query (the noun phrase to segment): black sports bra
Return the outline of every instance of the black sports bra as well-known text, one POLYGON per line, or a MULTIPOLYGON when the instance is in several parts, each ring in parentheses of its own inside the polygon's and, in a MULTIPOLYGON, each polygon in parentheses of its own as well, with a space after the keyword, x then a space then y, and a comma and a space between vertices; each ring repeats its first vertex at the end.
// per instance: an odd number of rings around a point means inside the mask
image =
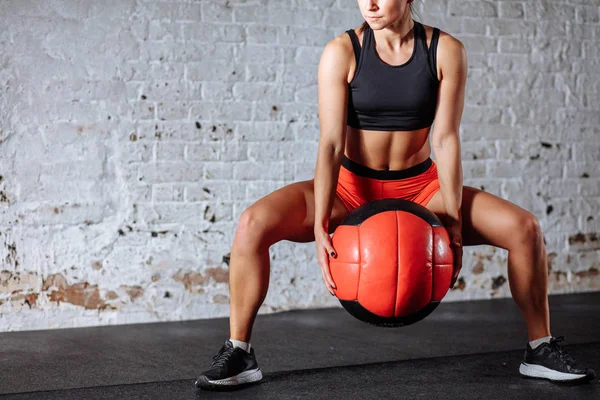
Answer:
POLYGON ((353 79, 349 84, 349 91, 347 125, 360 129, 387 131, 401 130, 406 131, 430 127, 433 122, 437 103, 439 83, 437 76, 436 57, 439 29, 434 28, 430 48, 427 48, 425 29, 419 22, 414 21, 414 46, 412 56, 406 63, 396 66, 388 65, 379 58, 376 52, 373 32, 368 25, 364 32, 362 50, 354 30, 347 31, 352 41, 357 65, 353 79))

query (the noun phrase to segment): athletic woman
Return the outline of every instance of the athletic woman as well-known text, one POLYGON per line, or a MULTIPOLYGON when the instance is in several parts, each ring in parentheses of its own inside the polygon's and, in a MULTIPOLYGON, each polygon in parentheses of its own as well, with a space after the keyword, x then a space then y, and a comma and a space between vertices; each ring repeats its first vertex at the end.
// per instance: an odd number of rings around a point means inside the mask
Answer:
POLYGON ((508 250, 508 275, 511 294, 522 312, 527 326, 529 339, 519 371, 524 376, 564 381, 582 381, 595 378, 594 370, 575 368, 574 361, 558 343, 564 338, 551 336, 547 292, 547 257, 540 224, 533 214, 503 199, 472 187, 463 186, 459 129, 463 108, 467 67, 466 52, 461 42, 448 34, 412 20, 411 0, 357 0, 365 22, 361 27, 347 31, 327 44, 323 51, 318 70, 320 137, 314 179, 288 185, 257 201, 242 213, 233 241, 230 264, 230 338, 214 357, 211 367, 199 376, 195 385, 205 388, 231 386, 260 381, 262 377, 250 340, 253 323, 267 292, 270 272, 269 247, 280 240, 302 242, 315 241, 318 259, 324 281, 330 293, 335 286, 329 271, 329 257, 336 257, 330 235, 350 211, 369 201, 390 197, 410 200, 426 207, 440 218, 449 234, 455 257, 452 286, 456 280, 462 265, 462 246, 486 244, 508 250), (436 163, 430 158, 433 145, 436 163), (435 119, 435 124, 429 141, 430 128, 435 119))

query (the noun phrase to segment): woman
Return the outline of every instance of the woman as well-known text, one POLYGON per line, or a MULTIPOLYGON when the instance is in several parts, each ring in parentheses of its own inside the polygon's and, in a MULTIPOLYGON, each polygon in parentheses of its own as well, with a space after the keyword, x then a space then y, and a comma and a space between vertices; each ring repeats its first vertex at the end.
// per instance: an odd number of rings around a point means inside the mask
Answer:
POLYGON ((487 244, 508 250, 508 274, 511 293, 524 315, 529 335, 529 341, 520 370, 521 375, 559 380, 589 380, 595 376, 592 370, 574 369, 572 360, 550 334, 547 292, 547 267, 546 252, 539 223, 533 214, 501 198, 462 184, 459 133, 467 71, 466 55, 462 43, 445 33, 412 20, 411 0, 358 0, 365 22, 359 29, 350 30, 327 44, 323 52, 318 71, 320 128, 321 132, 314 180, 295 183, 282 188, 259 200, 242 213, 233 243, 230 264, 230 338, 216 355, 210 369, 199 376, 196 385, 205 388, 232 386, 259 381, 262 375, 250 344, 251 330, 257 313, 266 295, 269 281, 269 246, 281 240, 304 242, 315 240, 319 263, 326 286, 331 291, 336 287, 329 272, 329 257, 336 257, 329 235, 351 210, 369 201, 387 197, 404 198, 425 206, 442 220, 450 236, 456 259, 452 283, 456 281, 462 262, 462 246, 487 244), (435 117, 435 124, 431 140, 439 168, 430 158, 429 132, 435 117))

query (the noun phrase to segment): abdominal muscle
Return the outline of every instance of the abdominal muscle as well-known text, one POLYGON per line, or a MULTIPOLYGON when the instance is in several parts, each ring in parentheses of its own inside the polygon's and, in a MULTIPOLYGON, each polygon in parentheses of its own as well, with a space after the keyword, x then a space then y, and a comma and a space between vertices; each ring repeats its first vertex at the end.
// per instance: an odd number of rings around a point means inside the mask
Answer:
POLYGON ((350 160, 376 170, 401 170, 409 168, 426 160, 430 155, 431 150, 428 138, 430 128, 424 128, 413 131, 375 131, 358 129, 347 126, 345 150, 345 154, 350 160))

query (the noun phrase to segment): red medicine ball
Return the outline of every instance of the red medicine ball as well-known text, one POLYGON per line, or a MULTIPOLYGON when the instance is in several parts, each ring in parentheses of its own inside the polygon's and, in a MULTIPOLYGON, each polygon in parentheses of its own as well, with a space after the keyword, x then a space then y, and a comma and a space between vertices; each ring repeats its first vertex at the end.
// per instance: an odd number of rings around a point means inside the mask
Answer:
POLYGON ((332 242, 338 257, 330 259, 330 272, 336 287, 333 292, 346 310, 352 315, 362 321, 379 326, 392 327, 410 325, 426 317, 436 308, 449 289, 453 271, 453 254, 448 233, 436 215, 421 205, 401 199, 384 199, 367 203, 349 213, 333 234, 332 242))

